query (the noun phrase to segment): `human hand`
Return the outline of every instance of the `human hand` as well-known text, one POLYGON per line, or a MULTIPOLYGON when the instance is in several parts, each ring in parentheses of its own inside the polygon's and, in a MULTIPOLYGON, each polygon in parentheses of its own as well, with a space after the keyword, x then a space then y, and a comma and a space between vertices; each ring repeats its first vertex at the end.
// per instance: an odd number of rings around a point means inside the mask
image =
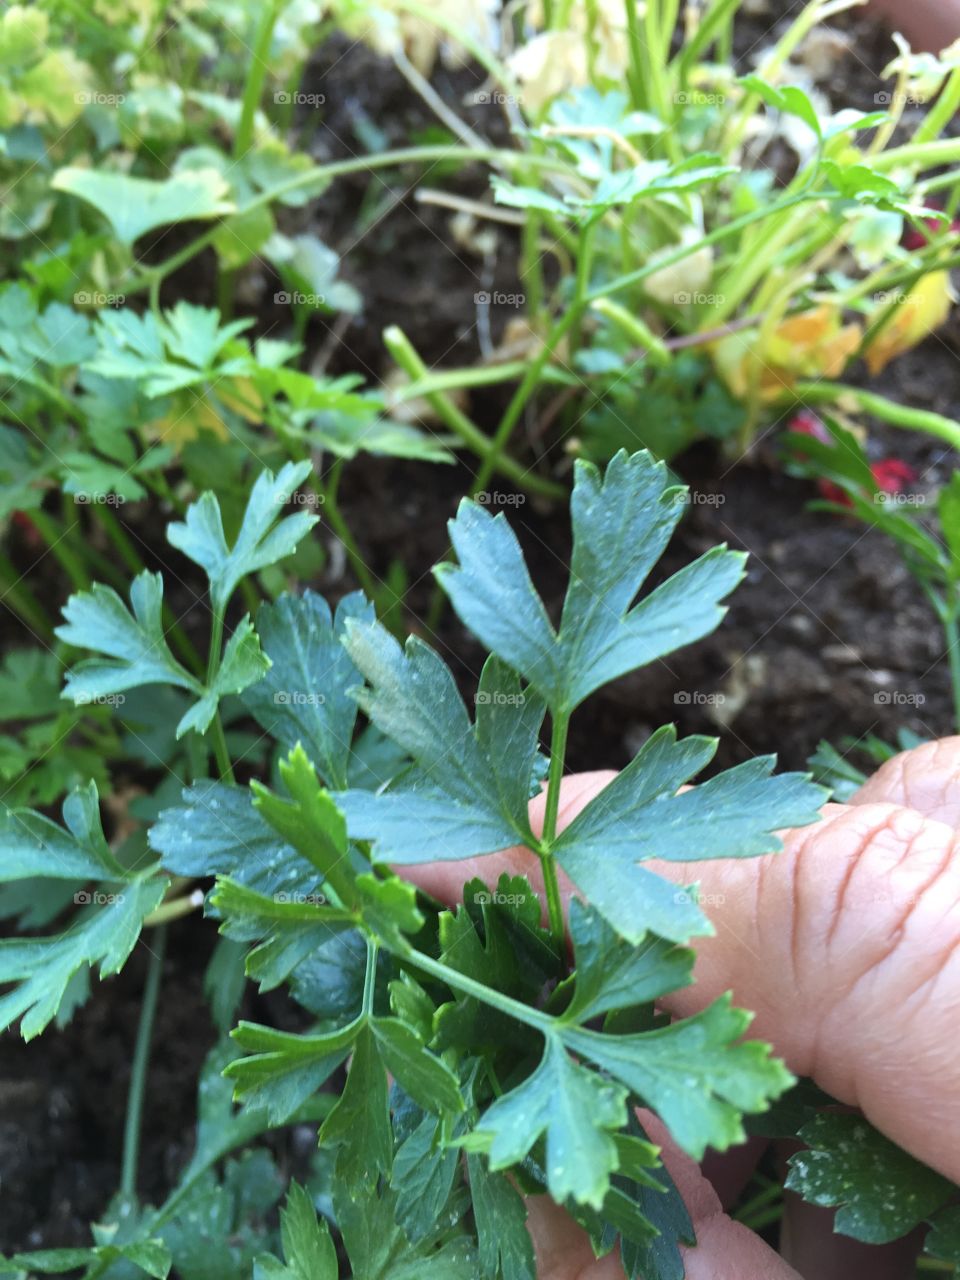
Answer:
MULTIPOLYGON (((954 1181, 960 1181, 960 1059, 956 1053, 956 1030, 960 1022, 960 865, 955 828, 960 821, 960 736, 923 746, 887 762, 847 805, 826 805, 820 823, 784 834, 784 852, 758 859, 646 864, 668 879, 699 882, 716 934, 696 941, 695 985, 663 1002, 675 1017, 694 1014, 729 989, 736 1004, 756 1012, 750 1035, 770 1041, 796 1074, 809 1077, 842 1102, 856 1107, 888 1137, 954 1181)), ((697 1244, 685 1257, 688 1280, 795 1280, 799 1273, 757 1237, 723 1213, 717 1193, 692 1161, 675 1150, 651 1118, 648 1124, 697 1226, 697 1244)), ((558 1207, 542 1197, 531 1200, 529 1221, 541 1280, 623 1280, 615 1255, 596 1261, 586 1237, 558 1207)), ((478 859, 406 869, 404 873, 438 898, 458 901, 464 882, 476 874, 492 884, 502 871, 527 875, 538 888, 538 859, 526 849, 516 848, 478 859)), ((791 1245, 791 1254, 811 1280, 849 1274, 849 1241, 814 1231, 791 1245)), ((564 781, 558 825, 565 826, 614 775, 604 772, 573 776, 564 781)), ((896 1246, 870 1249, 871 1280, 910 1275, 908 1250, 896 1246)), ((542 796, 530 805, 534 829, 542 818, 542 796)), ((573 891, 564 884, 564 905, 573 891)))

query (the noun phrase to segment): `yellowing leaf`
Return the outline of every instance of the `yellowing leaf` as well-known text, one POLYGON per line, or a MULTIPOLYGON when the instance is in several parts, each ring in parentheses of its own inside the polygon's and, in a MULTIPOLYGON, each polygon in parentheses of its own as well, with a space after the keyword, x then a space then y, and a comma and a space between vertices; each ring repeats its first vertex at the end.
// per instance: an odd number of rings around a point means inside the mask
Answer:
POLYGON ((216 393, 219 400, 228 408, 251 424, 259 424, 263 419, 263 411, 264 399, 249 378, 235 378, 218 383, 216 393))
POLYGON ((757 393, 761 401, 769 401, 794 385, 799 378, 813 376, 838 378, 860 345, 861 331, 858 323, 845 324, 837 307, 824 304, 785 320, 765 339, 758 330, 734 334, 715 344, 713 354, 718 369, 733 394, 742 399, 757 393))
POLYGON ((170 412, 153 424, 159 438, 176 450, 197 438, 201 431, 211 431, 219 440, 225 440, 229 434, 229 429, 214 404, 206 397, 191 391, 186 391, 177 396, 170 412))
MULTIPOLYGON (((948 271, 937 271, 927 275, 917 282, 865 350, 864 355, 870 374, 876 374, 883 370, 892 358, 912 348, 946 321, 952 304, 949 275, 948 271)), ((881 306, 881 311, 890 305, 888 301, 881 306)))

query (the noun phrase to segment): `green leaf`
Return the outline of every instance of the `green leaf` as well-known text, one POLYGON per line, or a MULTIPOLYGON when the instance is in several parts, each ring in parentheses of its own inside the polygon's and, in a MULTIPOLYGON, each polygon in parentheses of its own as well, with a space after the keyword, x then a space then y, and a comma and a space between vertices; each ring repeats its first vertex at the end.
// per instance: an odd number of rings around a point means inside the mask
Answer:
POLYGON ((668 485, 666 468, 645 453, 618 453, 610 463, 604 478, 592 464, 577 462, 572 508, 574 542, 570 580, 559 633, 555 631, 532 584, 518 542, 502 514, 493 517, 484 508, 465 501, 449 529, 459 565, 440 564, 434 571, 462 620, 487 647, 533 685, 556 714, 568 714, 593 691, 612 680, 712 631, 724 615, 719 603, 742 578, 744 555, 717 547, 672 577, 637 604, 630 606, 647 575, 662 552, 683 511, 682 490, 668 485))
POLYGON ((248 616, 244 616, 230 637, 211 684, 207 686, 201 699, 192 706, 179 722, 176 733, 178 739, 191 729, 201 734, 205 733, 217 712, 220 699, 229 694, 238 694, 261 679, 270 666, 269 659, 261 651, 259 639, 248 616))
POLYGON ((35 877, 81 881, 85 880, 116 881, 128 878, 107 844, 100 819, 98 790, 92 780, 84 787, 76 787, 63 803, 63 817, 66 830, 41 814, 26 809, 6 810, 0 818, 0 881, 12 881, 35 877))
POLYGON ((609 1176, 617 1167, 616 1146, 609 1131, 621 1128, 626 1120, 627 1091, 574 1062, 557 1036, 548 1036, 542 1062, 526 1081, 494 1102, 482 1116, 468 1143, 468 1149, 486 1151, 492 1170, 505 1169, 522 1161, 542 1135, 546 1134, 546 1177, 551 1196, 561 1204, 569 1197, 600 1209, 609 1186, 609 1176))
POLYGON ((357 877, 356 885, 361 897, 364 920, 387 944, 401 951, 407 944, 404 933, 417 933, 423 927, 425 919, 417 904, 417 894, 413 885, 394 876, 382 880, 371 874, 364 874, 357 877))
POLYGON ((397 1219, 408 1239, 415 1244, 434 1231, 454 1188, 461 1154, 455 1145, 442 1146, 442 1120, 427 1114, 395 1150, 390 1185, 397 1197, 397 1219))
POLYGON ((838 1207, 833 1226, 836 1231, 871 1244, 882 1244, 902 1237, 950 1199, 955 1189, 950 1182, 890 1142, 860 1116, 823 1111, 801 1129, 799 1137, 810 1147, 791 1156, 786 1186, 814 1205, 838 1207))
POLYGON ((336 1032, 314 1035, 297 1035, 242 1021, 230 1035, 250 1055, 233 1060, 224 1070, 224 1075, 234 1082, 234 1097, 258 1108, 266 1108, 273 1126, 282 1124, 309 1098, 314 1094, 344 1060, 363 1029, 362 1022, 351 1023, 336 1032))
POLYGON ((255 1262, 254 1278, 263 1277, 263 1280, 338 1280, 339 1271, 336 1250, 327 1224, 318 1217, 310 1196, 302 1186, 294 1182, 290 1186, 285 1207, 281 1211, 281 1236, 285 1265, 268 1255, 258 1257, 255 1262))
POLYGON ((573 998, 563 1014, 564 1019, 585 1023, 601 1014, 650 1002, 691 983, 694 953, 654 935, 647 936, 638 946, 627 942, 616 934, 597 911, 574 896, 570 902, 569 927, 575 954, 575 973, 573 998))
POLYGON ((775 758, 759 756, 678 795, 676 789, 711 757, 716 745, 709 739, 691 738, 677 744, 673 727, 665 727, 652 736, 632 763, 583 809, 554 842, 553 852, 569 876, 625 938, 638 943, 647 929, 679 942, 690 934, 695 897, 671 884, 656 885, 638 864, 649 857, 678 862, 727 857, 755 857, 783 848, 776 830, 815 822, 828 793, 801 774, 772 775, 775 758))
POLYGON ((81 661, 68 672, 62 697, 72 699, 76 705, 88 704, 141 685, 171 684, 201 695, 203 686, 174 657, 167 643, 162 619, 163 583, 162 576, 145 570, 134 579, 130 592, 132 614, 112 588, 95 582, 90 591, 78 592, 70 597, 63 611, 66 623, 56 629, 57 637, 76 647, 88 649, 107 656, 81 661))
POLYGON ((370 1025, 382 1060, 387 1069, 407 1094, 426 1111, 456 1115, 465 1109, 458 1078, 441 1060, 427 1050, 413 1029, 398 1018, 381 1018, 372 1019, 370 1025))
POLYGON ((379 1175, 389 1176, 393 1157, 393 1145, 390 1121, 387 1072, 379 1052, 380 1043, 370 1025, 366 1024, 359 1031, 345 1087, 336 1105, 321 1128, 319 1140, 321 1147, 327 1145, 340 1147, 337 1163, 337 1176, 364 1186, 375 1184, 379 1175))
POLYGON ((504 1174, 490 1171, 485 1160, 478 1156, 468 1154, 467 1162, 479 1251, 478 1259, 482 1280, 497 1280, 502 1275, 513 1280, 535 1280, 536 1270, 532 1241, 526 1226, 527 1212, 523 1199, 504 1174))
POLYGON ((94 206, 108 221, 120 242, 130 245, 146 232, 171 223, 214 218, 234 211, 235 206, 227 197, 229 185, 215 169, 187 170, 160 181, 89 169, 66 167, 57 171, 51 182, 52 188, 75 196, 94 206))
POLYGON ((319 878, 315 867, 281 838, 254 807, 249 790, 205 779, 182 791, 182 805, 164 809, 147 834, 150 847, 160 854, 163 867, 174 874, 189 877, 227 876, 267 896, 286 892, 291 898, 316 892, 319 878))
POLYGON ((330 787, 346 788, 357 705, 347 691, 357 682, 357 672, 342 643, 348 618, 372 622, 375 610, 360 593, 352 593, 339 601, 334 618, 324 598, 309 590, 300 598, 285 593, 276 603, 261 605, 256 622, 263 650, 273 665, 263 679, 245 690, 242 701, 264 730, 290 750, 299 742, 330 787))
POLYGON ((8 1259, 0 1259, 0 1272, 22 1273, 59 1274, 84 1269, 89 1273, 99 1275, 114 1263, 128 1262, 156 1280, 166 1280, 172 1264, 170 1252, 161 1240, 151 1239, 117 1245, 108 1244, 85 1248, 48 1249, 16 1254, 8 1259))
POLYGON ((0 984, 17 984, 0 997, 0 1031, 20 1020, 20 1032, 26 1041, 41 1033, 57 1014, 73 979, 86 966, 98 968, 102 979, 121 970, 140 935, 143 918, 158 906, 171 882, 163 877, 121 885, 115 892, 83 896, 79 899, 87 905, 67 931, 52 938, 0 939, 0 984))
POLYGON ((522 693, 515 676, 498 666, 487 672, 478 699, 478 725, 473 726, 450 671, 434 651, 413 636, 403 649, 381 623, 366 624, 350 621, 347 625, 347 651, 371 687, 357 692, 358 701, 375 725, 412 755, 420 770, 414 784, 381 793, 349 791, 337 796, 354 837, 375 839, 378 859, 411 864, 439 858, 461 858, 531 840, 527 817, 527 805, 543 712, 542 701, 522 693), (495 700, 492 681, 503 681, 495 700))
POLYGON ((937 509, 944 541, 949 554, 950 574, 954 580, 960 579, 960 471, 954 471, 948 481, 940 491, 937 501, 937 509))
POLYGON ((241 579, 279 561, 293 551, 318 518, 306 511, 282 518, 284 505, 311 472, 310 463, 286 463, 275 476, 269 471, 263 471, 253 486, 236 540, 230 548, 225 538, 219 502, 215 494, 207 491, 187 509, 185 521, 171 524, 167 529, 168 542, 203 568, 209 580, 211 599, 216 612, 221 614, 241 579))
POLYGON ((268 823, 308 861, 316 868, 345 904, 355 904, 358 898, 348 852, 346 821, 335 800, 320 786, 314 767, 299 744, 279 766, 280 775, 290 795, 289 800, 275 794, 255 780, 251 784, 254 805, 268 823))
POLYGON ((931 1220, 931 1230, 928 1234, 924 1243, 924 1252, 936 1258, 941 1258, 960 1266, 960 1207, 954 1206, 939 1211, 931 1220))
POLYGON ((722 1151, 745 1140, 740 1113, 762 1111, 792 1084, 794 1079, 780 1062, 770 1057, 768 1046, 758 1042, 739 1042, 752 1015, 732 1008, 727 994, 698 1014, 657 1030, 620 1036, 573 1028, 561 1031, 566 1047, 624 1084, 663 1119, 676 1143, 695 1159, 701 1159, 708 1145, 722 1151))
POLYGON ((791 85, 779 87, 770 84, 754 73, 740 78, 740 84, 755 93, 767 104, 784 113, 795 116, 807 124, 818 139, 822 137, 822 127, 815 109, 808 96, 801 88, 791 85))

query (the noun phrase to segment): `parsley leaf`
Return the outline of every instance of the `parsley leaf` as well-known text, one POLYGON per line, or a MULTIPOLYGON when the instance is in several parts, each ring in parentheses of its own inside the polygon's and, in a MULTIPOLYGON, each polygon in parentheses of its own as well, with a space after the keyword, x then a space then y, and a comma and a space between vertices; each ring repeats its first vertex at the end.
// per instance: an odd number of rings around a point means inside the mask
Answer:
POLYGON ((834 1230, 867 1243, 882 1244, 900 1238, 946 1203, 956 1190, 951 1183, 885 1138, 860 1116, 829 1111, 820 1113, 801 1128, 799 1136, 809 1147, 792 1156, 785 1186, 801 1194, 808 1203, 837 1208, 834 1230))
POLYGON ((357 713, 357 702, 347 692, 357 681, 357 672, 341 642, 349 618, 371 623, 375 611, 360 593, 353 593, 340 600, 334 616, 321 596, 308 590, 299 598, 286 594, 272 604, 262 605, 256 621, 262 648, 272 664, 265 677, 245 690, 242 701, 264 730, 290 750, 299 742, 330 786, 346 788, 351 760, 351 744, 357 713))
POLYGON ((669 485, 666 467, 645 453, 629 455, 622 451, 611 460, 604 479, 591 463, 577 462, 572 507, 574 541, 570 581, 559 629, 555 631, 531 580, 518 542, 503 515, 492 516, 481 506, 464 501, 449 528, 459 565, 440 564, 434 572, 462 620, 492 652, 513 668, 541 694, 556 715, 568 714, 593 691, 612 680, 711 632, 723 617, 722 599, 740 582, 745 556, 719 546, 663 583, 637 605, 633 601, 683 513, 682 489, 669 485))
POLYGON ((170 543, 203 568, 209 580, 211 599, 215 612, 222 613, 240 580, 245 576, 273 564, 293 552, 297 544, 317 521, 317 516, 304 512, 282 518, 284 505, 311 471, 310 462, 285 464, 275 476, 269 471, 262 472, 253 486, 238 534, 232 546, 227 545, 219 502, 214 493, 207 491, 187 509, 185 521, 168 525, 167 538, 170 543))

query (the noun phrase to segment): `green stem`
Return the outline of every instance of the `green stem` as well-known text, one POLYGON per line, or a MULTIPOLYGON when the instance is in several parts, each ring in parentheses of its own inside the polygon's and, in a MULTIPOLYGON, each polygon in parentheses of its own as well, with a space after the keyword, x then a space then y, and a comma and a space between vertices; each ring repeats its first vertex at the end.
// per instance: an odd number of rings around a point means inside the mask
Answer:
POLYGON ((956 732, 960 733, 960 627, 958 623, 956 601, 951 605, 949 613, 943 618, 943 626, 947 647, 953 701, 956 732))
POLYGON ((744 1221, 771 1203, 781 1198, 783 1194, 783 1186, 778 1182, 771 1181, 762 1190, 737 1209, 733 1215, 737 1221, 744 1221))
POLYGON ((411 964, 443 982, 450 987, 472 997, 512 1018, 545 1034, 551 1031, 554 1021, 551 1017, 453 969, 406 944, 400 954, 411 964))
POLYGON ((565 936, 565 925, 556 862, 550 848, 556 836, 560 797, 569 724, 569 714, 560 714, 553 717, 548 779, 540 857, 547 901, 550 928, 558 953, 562 954, 565 936))
POLYGON ((343 546, 354 573, 362 589, 369 599, 374 600, 379 587, 364 560, 352 531, 349 526, 339 507, 338 498, 339 485, 343 464, 339 458, 332 466, 329 478, 322 490, 324 517, 343 546))
POLYGON ((153 946, 150 954, 133 1057, 125 1120, 120 1185, 121 1195, 131 1200, 136 1193, 141 1131, 150 1048, 157 1006, 166 941, 166 929, 160 928, 152 938, 153 946))
POLYGON ((472 494, 484 490, 495 468, 502 463, 505 448, 530 396, 540 381, 545 367, 559 344, 565 336, 577 323, 584 306, 584 300, 572 304, 550 331, 535 359, 527 367, 527 372, 513 396, 489 446, 489 453, 478 473, 471 490, 472 494))
POLYGON ((679 81, 682 88, 686 86, 690 71, 697 63, 702 55, 721 34, 740 5, 743 0, 714 0, 702 18, 699 27, 691 39, 683 45, 677 56, 679 81))
POLYGON ((75 590, 85 590, 89 588, 90 579, 85 566, 70 544, 68 529, 61 529, 55 520, 42 510, 34 510, 29 517, 51 553, 67 574, 75 590))
POLYGON ((633 312, 609 299, 603 298, 592 303, 591 309, 614 323, 633 341, 635 345, 648 355, 658 364, 668 364, 671 359, 670 351, 662 339, 658 336, 633 312))
POLYGON ((951 73, 937 99, 917 128, 913 138, 913 144, 921 144, 937 139, 954 116, 960 106, 960 68, 955 68, 951 73))
MULTIPOLYGON (((564 489, 553 482, 531 473, 502 451, 504 441, 498 435, 493 441, 479 428, 443 393, 433 392, 425 398, 441 419, 482 462, 472 493, 483 489, 494 471, 499 471, 521 488, 546 497, 557 498, 563 496, 564 489)), ((383 332, 384 343, 395 361, 411 379, 419 380, 428 376, 428 369, 399 326, 390 326, 383 332)))
POLYGON ((799 382, 790 392, 788 398, 807 404, 832 403, 842 398, 852 398, 864 412, 869 413, 892 425, 913 430, 919 430, 943 440, 954 448, 960 450, 960 424, 937 413, 908 407, 866 390, 838 382, 819 381, 815 382, 799 382))
POLYGON ((204 898, 202 890, 195 890, 182 896, 171 898, 162 904, 144 918, 143 925, 147 928, 161 927, 174 920, 185 917, 203 906, 204 898))
POLYGON ((926 168, 932 168, 960 161, 960 138, 950 138, 920 143, 912 142, 876 155, 871 161, 871 166, 881 173, 892 169, 919 166, 926 168))
POLYGON ((243 95, 240 119, 234 141, 233 158, 238 159, 245 155, 252 145, 256 112, 260 102, 269 62, 270 45, 279 10, 278 0, 268 0, 261 8, 254 45, 248 65, 243 95))
MULTIPOLYGON (((448 145, 429 145, 353 157, 316 166, 260 193, 244 204, 243 212, 248 213, 262 207, 266 207, 290 194, 313 186, 320 187, 325 181, 354 173, 408 164, 460 161, 488 162, 510 168, 531 167, 566 173, 568 166, 555 157, 533 155, 497 148, 478 149, 448 145)), ((158 298, 160 284, 166 277, 189 262, 215 240, 220 226, 218 222, 163 262, 153 266, 141 268, 140 273, 124 285, 124 293, 128 296, 147 290, 158 298)))
POLYGON ((658 255, 642 267, 604 283, 589 294, 586 300, 592 302, 599 298, 612 295, 641 282, 650 275, 674 265, 702 249, 722 242, 735 236, 747 227, 814 199, 823 199, 822 195, 812 195, 808 192, 803 192, 754 210, 718 227, 698 240, 679 245, 669 253, 658 255))
POLYGON ((43 635, 48 640, 53 640, 53 626, 27 584, 24 580, 25 576, 20 574, 6 555, 0 553, 0 604, 18 615, 28 628, 43 635))
MULTIPOLYGON (((529 362, 516 360, 488 366, 448 368, 428 372, 426 376, 411 382, 393 391, 392 398, 395 403, 401 403, 420 398, 434 392, 452 391, 500 384, 521 378, 529 368, 529 362)), ((582 385, 581 380, 560 369, 550 368, 544 371, 544 379, 560 385, 577 387, 582 385)))
POLYGON ((627 84, 630 91, 631 105, 638 110, 642 110, 647 104, 644 79, 645 63, 643 51, 643 41, 638 22, 636 0, 624 0, 627 24, 628 52, 627 84))
MULTIPOLYGON (((232 784, 234 780, 232 765, 221 716, 218 708, 214 714, 211 727, 214 756, 222 779, 232 784)), ((207 688, 212 687, 221 660, 224 617, 222 610, 214 609, 211 630, 206 679, 207 688)))
POLYGON ((375 939, 367 938, 367 955, 361 1011, 361 1017, 371 1017, 374 1010, 374 1001, 376 982, 376 973, 379 944, 375 939))

